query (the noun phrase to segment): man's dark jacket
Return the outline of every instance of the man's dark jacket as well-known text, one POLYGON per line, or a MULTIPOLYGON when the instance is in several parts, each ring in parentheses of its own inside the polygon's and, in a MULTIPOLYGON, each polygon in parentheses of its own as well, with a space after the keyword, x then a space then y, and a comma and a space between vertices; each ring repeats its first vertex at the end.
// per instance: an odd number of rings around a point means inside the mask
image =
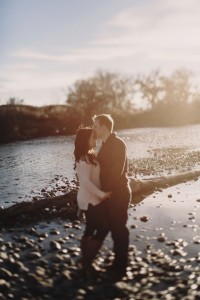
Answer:
POLYGON ((102 187, 102 190, 107 191, 113 191, 114 194, 118 193, 122 190, 128 186, 127 169, 128 169, 127 160, 127 149, 125 144, 123 140, 119 137, 118 137, 116 133, 112 133, 108 138, 105 143, 103 143, 98 153, 97 157, 100 164, 100 179, 102 187))

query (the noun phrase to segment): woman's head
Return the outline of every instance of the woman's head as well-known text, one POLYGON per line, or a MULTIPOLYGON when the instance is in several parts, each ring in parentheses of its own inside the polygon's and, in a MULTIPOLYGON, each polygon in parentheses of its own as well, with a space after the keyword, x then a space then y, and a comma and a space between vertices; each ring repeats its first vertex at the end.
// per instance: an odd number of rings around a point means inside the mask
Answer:
POLYGON ((75 140, 75 148, 74 152, 75 160, 78 161, 82 158, 86 156, 90 153, 92 152, 92 150, 96 145, 96 140, 94 136, 93 131, 91 128, 87 128, 87 127, 85 128, 80 128, 77 132, 75 140))

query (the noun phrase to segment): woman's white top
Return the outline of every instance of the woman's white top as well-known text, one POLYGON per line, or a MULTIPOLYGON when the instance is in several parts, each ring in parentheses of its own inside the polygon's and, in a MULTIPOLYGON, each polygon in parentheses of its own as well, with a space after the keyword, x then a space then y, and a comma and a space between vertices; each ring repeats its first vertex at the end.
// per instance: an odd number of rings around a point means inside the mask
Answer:
POLYGON ((100 203, 101 202, 100 198, 104 196, 104 192, 100 190, 101 186, 100 181, 100 167, 98 162, 96 162, 96 166, 90 163, 86 163, 88 162, 81 160, 78 162, 76 162, 76 169, 79 182, 79 188, 77 196, 77 200, 79 208, 83 210, 87 210, 88 208, 88 204, 91 203, 92 205, 96 205, 100 203))

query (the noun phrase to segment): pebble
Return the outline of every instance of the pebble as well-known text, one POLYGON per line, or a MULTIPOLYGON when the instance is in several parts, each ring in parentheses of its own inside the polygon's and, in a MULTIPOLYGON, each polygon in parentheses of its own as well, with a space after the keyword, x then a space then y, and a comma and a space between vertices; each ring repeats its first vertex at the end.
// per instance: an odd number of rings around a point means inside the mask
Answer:
MULTIPOLYGON (((184 248, 189 244, 183 238, 177 239, 168 240, 164 231, 164 226, 156 229, 157 236, 150 241, 148 239, 149 224, 141 229, 142 225, 131 224, 129 228, 136 229, 130 232, 139 239, 136 243, 129 246, 129 262, 126 275, 123 280, 113 284, 108 284, 106 268, 113 263, 114 255, 110 248, 103 246, 94 265, 101 270, 97 280, 83 278, 80 267, 80 238, 83 227, 83 223, 79 221, 73 222, 60 219, 54 223, 42 222, 24 229, 17 226, 9 231, 0 229, 0 299, 4 300, 11 299, 36 299, 40 300, 51 299, 100 299, 114 300, 127 299, 131 300, 162 299, 169 300, 182 299, 195 300, 199 298, 199 286, 200 282, 199 271, 200 255, 190 255, 189 248, 184 248), (137 247, 141 243, 145 251, 139 251, 137 247)), ((175 221, 172 227, 183 226, 182 231, 190 230, 194 233, 192 242, 190 246, 197 247, 200 242, 200 236, 192 231, 200 228, 195 224, 182 225, 175 221)), ((149 221, 149 216, 144 216, 137 218, 134 210, 132 219, 144 222, 149 221)), ((194 217, 195 213, 190 213, 188 217, 194 217)), ((48 192, 45 188, 42 192, 48 192)), ((149 170, 147 173, 152 174, 149 170)))
POLYGON ((44 233, 40 233, 39 236, 38 234, 39 238, 47 238, 48 237, 48 233, 46 232, 42 232, 44 233))
POLYGON ((59 235, 60 233, 60 231, 55 229, 52 229, 50 232, 51 235, 59 235))
POLYGON ((0 292, 8 291, 11 287, 10 283, 7 281, 3 279, 0 279, 0 292))
POLYGON ((6 252, 1 251, 0 254, 0 259, 4 260, 8 259, 8 256, 6 252))
POLYGON ((51 249, 56 250, 60 250, 61 248, 60 242, 59 244, 57 241, 51 241, 50 243, 51 249))
POLYGON ((8 270, 5 268, 0 268, 0 278, 5 279, 10 279, 12 277, 12 273, 8 270))
POLYGON ((194 243, 196 244, 200 244, 200 237, 194 237, 193 240, 194 243))
POLYGON ((142 216, 140 219, 140 221, 144 222, 148 222, 149 221, 149 217, 147 216, 142 216))
POLYGON ((27 233, 32 235, 36 235, 36 229, 32 227, 33 228, 28 229, 27 232, 27 233))
POLYGON ((133 224, 129 227, 133 229, 137 228, 137 225, 133 224))
POLYGON ((162 234, 156 239, 160 242, 165 242, 166 241, 166 237, 165 234, 162 234))
POLYGON ((37 259, 41 257, 41 253, 39 252, 30 252, 26 254, 26 258, 32 260, 33 260, 37 259))
POLYGON ((66 270, 62 272, 62 274, 67 280, 71 280, 72 279, 72 275, 70 271, 66 270))
POLYGON ((39 276, 40 276, 44 277, 46 274, 46 273, 45 269, 39 266, 37 266, 35 270, 36 274, 39 276))

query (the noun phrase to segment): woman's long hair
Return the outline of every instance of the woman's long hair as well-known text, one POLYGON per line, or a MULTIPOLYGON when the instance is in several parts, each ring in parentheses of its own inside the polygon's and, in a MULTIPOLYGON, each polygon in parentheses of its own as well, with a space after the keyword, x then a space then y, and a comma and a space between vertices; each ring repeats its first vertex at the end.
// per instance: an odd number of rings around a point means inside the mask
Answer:
POLYGON ((75 159, 75 163, 80 161, 81 160, 85 161, 94 165, 96 165, 96 156, 94 150, 89 148, 89 139, 92 133, 92 129, 90 128, 84 127, 86 128, 82 128, 78 129, 75 140, 74 145, 75 143, 74 155, 75 159))

